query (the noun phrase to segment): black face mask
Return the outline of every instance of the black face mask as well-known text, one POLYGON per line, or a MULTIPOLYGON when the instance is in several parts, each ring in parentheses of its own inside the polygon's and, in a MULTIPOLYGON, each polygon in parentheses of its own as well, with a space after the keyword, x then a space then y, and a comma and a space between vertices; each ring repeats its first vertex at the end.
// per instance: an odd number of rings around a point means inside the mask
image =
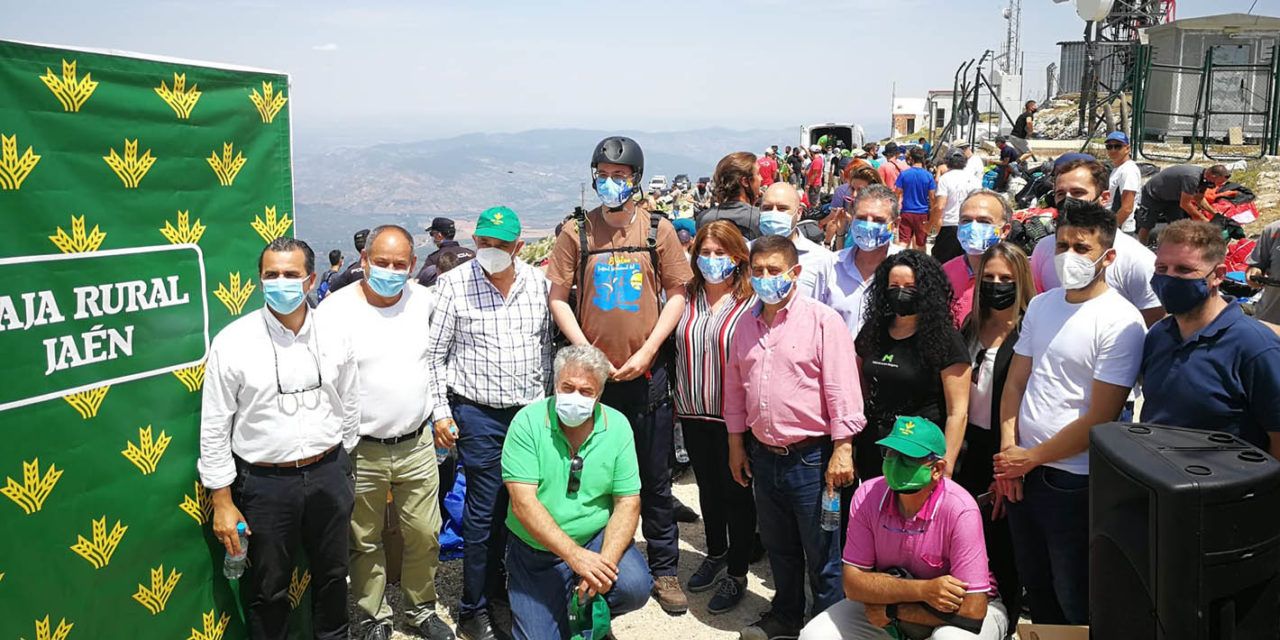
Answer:
POLYGON ((888 298, 890 307, 894 314, 898 316, 911 316, 916 314, 918 305, 917 294, 917 290, 913 287, 899 287, 888 289, 888 298))
POLYGON ((1088 206, 1097 204, 1098 200, 1089 201, 1068 196, 1062 199, 1055 201, 1055 208, 1061 213, 1068 211, 1073 211, 1082 209, 1088 206))
POLYGON ((1005 310, 1015 303, 1017 295, 1017 284, 1013 282, 998 283, 1000 282, 980 282, 979 291, 980 302, 983 307, 995 310, 1005 310))

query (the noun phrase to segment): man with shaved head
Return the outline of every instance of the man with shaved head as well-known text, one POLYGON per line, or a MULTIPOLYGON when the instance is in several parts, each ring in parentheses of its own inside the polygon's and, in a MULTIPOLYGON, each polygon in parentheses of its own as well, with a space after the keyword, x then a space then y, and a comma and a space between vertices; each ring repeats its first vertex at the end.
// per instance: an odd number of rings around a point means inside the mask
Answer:
POLYGON ((416 268, 413 237, 406 229, 391 224, 372 229, 361 257, 365 277, 358 286, 345 288, 329 296, 318 312, 348 330, 357 363, 361 390, 359 433, 361 438, 352 455, 355 462, 355 504, 351 522, 350 582, 362 617, 353 638, 384 640, 392 636, 392 610, 384 598, 387 570, 382 536, 389 489, 397 502, 404 545, 401 577, 406 620, 416 633, 431 640, 453 639, 453 632, 436 614, 435 576, 439 562, 438 532, 442 521, 438 504, 439 481, 428 397, 428 330, 435 293, 410 279, 416 268))
POLYGON ((830 283, 834 280, 835 253, 808 239, 800 232, 798 227, 803 211, 798 190, 788 183, 775 183, 765 191, 760 204, 760 230, 763 235, 779 235, 789 238, 796 247, 802 269, 798 281, 800 293, 816 300, 827 306, 831 305, 830 283))

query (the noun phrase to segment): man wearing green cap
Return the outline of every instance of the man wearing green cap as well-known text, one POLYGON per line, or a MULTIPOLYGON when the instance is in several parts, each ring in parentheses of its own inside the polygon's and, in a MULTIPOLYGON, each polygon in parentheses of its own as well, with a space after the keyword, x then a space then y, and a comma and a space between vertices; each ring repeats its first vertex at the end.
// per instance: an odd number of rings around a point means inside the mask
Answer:
POLYGON ((480 214, 473 237, 477 248, 475 259, 441 276, 435 287, 438 297, 428 339, 428 369, 433 372, 428 390, 437 447, 458 447, 468 482, 462 527, 464 544, 463 584, 457 633, 466 640, 494 639, 488 608, 490 596, 505 596, 506 590, 501 564, 507 533, 503 520, 509 499, 501 477, 501 453, 510 423, 519 409, 546 397, 552 355, 551 319, 547 302, 548 282, 541 272, 515 257, 523 246, 518 214, 506 207, 493 207, 480 214))
POLYGON ((877 442, 884 450, 883 476, 863 483, 853 497, 844 552, 843 584, 847 598, 812 619, 800 635, 800 640, 836 638, 859 640, 930 637, 936 640, 959 638, 1004 639, 1009 621, 989 573, 980 510, 968 492, 944 476, 946 443, 942 430, 926 418, 899 416, 890 435, 877 442))

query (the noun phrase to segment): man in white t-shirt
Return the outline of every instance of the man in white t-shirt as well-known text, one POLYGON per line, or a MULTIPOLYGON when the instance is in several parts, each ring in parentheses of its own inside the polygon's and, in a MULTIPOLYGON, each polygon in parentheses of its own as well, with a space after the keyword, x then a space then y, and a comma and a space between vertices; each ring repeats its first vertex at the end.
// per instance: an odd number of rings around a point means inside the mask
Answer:
POLYGON ((1062 286, 1034 298, 1026 311, 1001 400, 1001 452, 994 458, 998 495, 1010 502, 1008 510, 1018 574, 1030 600, 1032 620, 1050 624, 1087 624, 1089 545, 1088 456, 1089 434, 1093 426, 1118 419, 1140 367, 1146 328, 1138 311, 1114 290, 1103 276, 1117 261, 1114 214, 1097 204, 1087 203, 1061 211, 1056 236, 1054 266, 1062 286))
POLYGON ((1136 220, 1134 214, 1142 184, 1141 171, 1130 155, 1130 144, 1128 136, 1120 131, 1114 131, 1107 136, 1105 144, 1106 150, 1113 167, 1109 178, 1108 189, 1110 196, 1110 208, 1116 215, 1119 230, 1129 235, 1136 234, 1136 220))
POLYGON ((430 426, 428 339, 435 294, 409 277, 417 271, 413 236, 401 226, 383 225, 371 231, 361 258, 365 276, 357 286, 346 287, 328 296, 316 312, 349 333, 361 382, 359 442, 352 453, 355 469, 355 504, 350 524, 351 551, 350 582, 362 619, 353 638, 390 638, 393 611, 384 597, 387 571, 383 537, 388 491, 392 492, 399 509, 404 548, 401 575, 406 621, 417 634, 430 639, 453 639, 452 630, 437 616, 435 578, 439 562, 438 534, 441 523, 438 495, 439 483, 433 432, 430 426))
POLYGON ((939 225, 931 254, 940 264, 944 264, 950 260, 965 253, 957 237, 961 203, 973 192, 981 188, 981 182, 973 178, 972 174, 964 170, 967 162, 962 153, 951 153, 946 159, 947 170, 938 178, 935 198, 933 202, 934 222, 939 225))
POLYGON ((960 141, 955 144, 955 148, 962 152, 966 159, 964 171, 972 175, 980 186, 986 171, 986 167, 985 163, 980 155, 974 152, 969 142, 965 141, 960 141))
MULTIPOLYGON (((1155 255, 1130 235, 1118 234, 1114 241, 1115 262, 1105 273, 1107 284, 1140 311, 1148 327, 1165 316, 1165 311, 1151 287, 1150 281, 1154 271, 1155 255)), ((1055 198, 1059 211, 1088 204, 1097 204, 1105 208, 1109 205, 1110 194, 1106 189, 1108 174, 1106 167, 1095 160, 1078 159, 1070 161, 1059 168, 1055 183, 1055 198)), ((1038 292, 1042 292, 1061 286, 1054 268, 1055 236, 1047 236, 1039 241, 1031 256, 1032 276, 1038 292)))

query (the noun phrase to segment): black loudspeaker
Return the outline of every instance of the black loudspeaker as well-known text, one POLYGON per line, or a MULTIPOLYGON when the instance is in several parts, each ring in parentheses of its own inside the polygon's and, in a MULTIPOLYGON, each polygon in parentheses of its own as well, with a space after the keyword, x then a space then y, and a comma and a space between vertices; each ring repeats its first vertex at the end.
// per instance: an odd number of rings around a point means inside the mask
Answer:
POLYGON ((1090 452, 1090 636, 1106 640, 1190 639, 1243 640, 1280 637, 1280 463, 1251 445, 1228 434, 1204 430, 1112 423, 1092 429, 1090 452))

